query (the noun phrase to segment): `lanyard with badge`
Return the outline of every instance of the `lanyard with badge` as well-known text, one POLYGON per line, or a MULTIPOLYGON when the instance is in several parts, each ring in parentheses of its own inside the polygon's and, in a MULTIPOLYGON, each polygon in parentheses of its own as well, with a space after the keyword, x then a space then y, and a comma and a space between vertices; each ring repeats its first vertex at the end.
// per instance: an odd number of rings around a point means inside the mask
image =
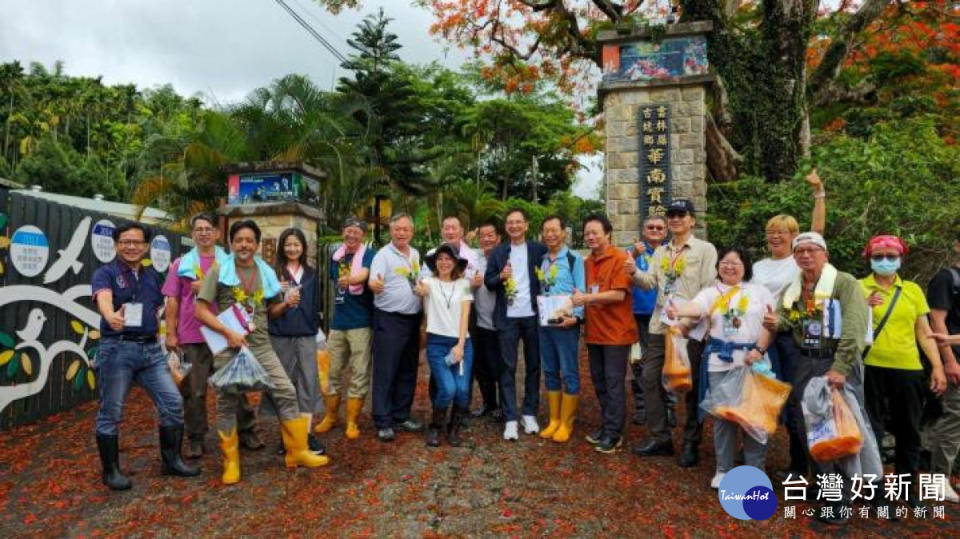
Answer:
POLYGON ((598 260, 594 259, 591 265, 591 275, 590 294, 596 294, 600 292, 599 275, 599 267, 598 260))
POLYGON ((551 260, 549 255, 545 255, 540 267, 537 273, 543 290, 544 294, 548 295, 553 287, 557 282, 557 278, 559 266, 558 265, 559 257, 551 260))
MULTIPOLYGON (((719 310, 722 317, 722 332, 723 336, 729 338, 737 334, 743 323, 742 317, 744 317, 749 306, 749 299, 740 286, 734 286, 725 293, 721 293, 719 298, 710 311, 711 315, 715 312, 719 310), (739 300, 735 306, 731 304, 734 297, 739 294, 739 300)), ((716 289, 721 292, 719 285, 716 289)))
MULTIPOLYGON (((138 296, 141 288, 141 280, 136 272, 131 271, 133 277, 131 301, 124 303, 121 307, 124 312, 124 327, 137 328, 141 327, 143 323, 143 304, 137 301, 138 296)), ((126 280, 121 273, 117 280, 119 286, 126 289, 126 280)))
POLYGON ((823 326, 822 319, 818 314, 813 289, 804 287, 802 298, 805 314, 802 325, 802 334, 803 336, 801 346, 805 349, 821 349, 823 334, 823 326))
POLYGON ((677 282, 685 269, 685 259, 682 245, 678 251, 667 259, 662 259, 661 265, 661 269, 664 275, 665 281, 663 291, 663 295, 666 297, 672 296, 676 291, 678 286, 677 282))

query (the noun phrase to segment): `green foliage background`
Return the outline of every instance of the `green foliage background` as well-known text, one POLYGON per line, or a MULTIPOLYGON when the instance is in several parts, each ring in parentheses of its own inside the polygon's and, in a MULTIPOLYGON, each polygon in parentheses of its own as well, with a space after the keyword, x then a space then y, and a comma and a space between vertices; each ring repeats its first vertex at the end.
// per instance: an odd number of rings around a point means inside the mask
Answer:
POLYGON ((718 245, 738 244, 750 248, 756 258, 766 256, 764 231, 767 219, 783 212, 797 217, 803 231, 809 228, 812 203, 810 191, 803 177, 814 162, 827 190, 827 222, 826 235, 832 262, 839 268, 860 277, 870 271, 860 255, 868 239, 875 234, 895 234, 905 238, 910 248, 901 276, 925 283, 940 268, 953 259, 953 242, 960 239, 960 153, 955 145, 948 144, 939 135, 933 118, 921 116, 897 122, 881 122, 872 126, 871 133, 866 139, 844 134, 836 135, 814 147, 811 160, 791 181, 769 183, 758 177, 746 177, 734 182, 709 185, 708 229, 710 240, 718 245))

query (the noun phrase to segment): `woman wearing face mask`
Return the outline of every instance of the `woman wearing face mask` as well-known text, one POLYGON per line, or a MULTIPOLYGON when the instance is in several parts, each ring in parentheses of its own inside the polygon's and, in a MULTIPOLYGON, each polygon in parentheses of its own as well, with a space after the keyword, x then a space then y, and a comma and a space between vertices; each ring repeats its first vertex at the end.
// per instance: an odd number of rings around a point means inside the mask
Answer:
POLYGON ((897 474, 916 474, 919 464, 923 387, 925 376, 917 347, 918 343, 933 367, 930 376, 930 390, 938 395, 946 389, 946 380, 939 353, 926 316, 929 310, 923 291, 916 283, 903 280, 898 276, 902 256, 909 250, 903 240, 896 236, 882 235, 871 238, 862 255, 870 261, 872 273, 859 281, 872 312, 873 330, 873 344, 865 350, 865 400, 867 412, 879 444, 885 429, 884 419, 889 416, 889 428, 895 437, 895 469, 897 474))

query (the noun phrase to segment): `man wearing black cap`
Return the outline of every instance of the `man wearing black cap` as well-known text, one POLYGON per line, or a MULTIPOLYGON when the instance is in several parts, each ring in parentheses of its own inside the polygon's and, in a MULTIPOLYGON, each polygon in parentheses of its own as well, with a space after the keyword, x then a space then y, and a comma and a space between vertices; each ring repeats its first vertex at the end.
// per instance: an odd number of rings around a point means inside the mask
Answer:
MULTIPOLYGON (((672 455, 673 449, 664 402, 660 397, 660 387, 665 355, 667 326, 661 315, 668 302, 678 306, 691 300, 702 289, 716 283, 717 252, 715 246, 692 236, 696 221, 694 204, 688 199, 674 199, 667 207, 667 222, 672 238, 670 242, 657 248, 650 262, 648 271, 638 271, 632 258, 628 257, 624 266, 636 285, 644 289, 656 288, 659 292, 655 309, 651 316, 648 348, 643 357, 642 384, 646 407, 646 422, 651 438, 634 449, 634 453, 643 456, 672 455)), ((686 417, 684 429, 683 450, 678 463, 683 467, 695 466, 699 460, 698 449, 701 437, 701 424, 698 420, 698 374, 703 345, 701 335, 691 335, 687 344, 693 378, 693 388, 685 394, 686 417)))

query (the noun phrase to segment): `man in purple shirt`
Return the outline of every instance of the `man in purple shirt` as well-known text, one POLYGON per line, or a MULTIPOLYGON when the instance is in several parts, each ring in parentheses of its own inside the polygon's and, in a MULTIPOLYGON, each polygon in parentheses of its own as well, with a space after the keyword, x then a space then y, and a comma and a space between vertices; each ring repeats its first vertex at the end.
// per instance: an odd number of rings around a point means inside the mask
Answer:
MULTIPOLYGON (((200 331, 201 324, 194 316, 196 294, 203 278, 227 253, 216 244, 221 235, 214 218, 211 214, 201 213, 191 218, 191 237, 196 247, 173 262, 161 291, 166 298, 166 322, 167 334, 165 345, 168 350, 177 350, 185 362, 191 363, 192 367, 181 388, 184 399, 184 421, 189 443, 185 456, 189 458, 199 458, 204 452, 203 440, 208 430, 206 403, 207 379, 213 369, 213 357, 200 331)), ((258 449, 264 446, 254 429, 255 411, 248 405, 237 410, 240 442, 248 449, 258 449)))

